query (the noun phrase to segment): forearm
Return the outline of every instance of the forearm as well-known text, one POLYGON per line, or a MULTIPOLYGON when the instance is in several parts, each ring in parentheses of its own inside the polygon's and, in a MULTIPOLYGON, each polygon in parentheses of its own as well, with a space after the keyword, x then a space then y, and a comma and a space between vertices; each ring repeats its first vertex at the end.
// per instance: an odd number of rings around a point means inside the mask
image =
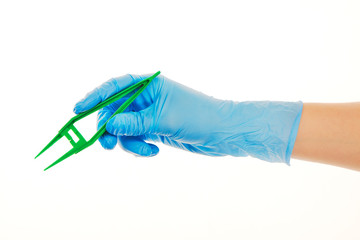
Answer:
POLYGON ((360 171, 360 103, 342 103, 332 104, 310 103, 304 103, 301 119, 298 132, 292 154, 293 158, 329 164, 352 169, 360 171))

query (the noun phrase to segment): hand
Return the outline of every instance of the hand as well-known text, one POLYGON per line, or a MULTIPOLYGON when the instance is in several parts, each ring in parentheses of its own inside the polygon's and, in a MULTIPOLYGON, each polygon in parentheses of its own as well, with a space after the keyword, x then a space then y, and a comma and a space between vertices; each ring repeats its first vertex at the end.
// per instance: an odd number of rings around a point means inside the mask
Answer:
MULTIPOLYGON (((302 102, 235 102, 216 99, 182 85, 159 74, 150 84, 136 99, 128 108, 125 113, 116 114, 106 125, 107 132, 98 140, 105 149, 113 149, 118 142, 124 150, 139 156, 155 156, 159 151, 157 146, 148 142, 161 142, 168 145, 193 152, 213 156, 222 156, 226 155, 239 156, 251 156, 273 162, 289 162, 295 140, 300 119, 302 106, 302 102)), ((138 82, 150 76, 150 75, 127 75, 109 80, 91 92, 75 106, 74 111, 77 114, 93 107, 102 101, 125 88, 138 82)), ((100 110, 98 114, 98 128, 103 125, 124 101, 123 99, 100 110)))

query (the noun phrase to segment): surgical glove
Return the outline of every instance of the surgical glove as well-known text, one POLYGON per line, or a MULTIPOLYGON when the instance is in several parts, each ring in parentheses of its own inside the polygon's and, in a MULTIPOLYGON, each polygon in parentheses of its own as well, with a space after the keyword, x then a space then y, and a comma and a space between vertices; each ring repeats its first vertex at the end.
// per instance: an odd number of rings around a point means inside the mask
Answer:
MULTIPOLYGON (((274 102, 270 101, 240 102, 228 101, 216 99, 182 85, 159 74, 150 84, 123 113, 118 114, 108 121, 106 128, 106 132, 99 140, 104 149, 113 149, 117 143, 126 151, 139 156, 155 156, 159 151, 158 147, 150 142, 161 142, 168 145, 193 152, 211 156, 250 156, 271 162, 284 162, 289 164, 290 158, 298 130, 302 109, 302 102, 274 102)), ((127 75, 111 79, 91 92, 75 105, 74 112, 77 114, 89 109, 125 88, 138 82, 150 76, 150 75, 127 75)), ((100 110, 98 114, 98 128, 102 126, 125 100, 122 99, 100 110)))

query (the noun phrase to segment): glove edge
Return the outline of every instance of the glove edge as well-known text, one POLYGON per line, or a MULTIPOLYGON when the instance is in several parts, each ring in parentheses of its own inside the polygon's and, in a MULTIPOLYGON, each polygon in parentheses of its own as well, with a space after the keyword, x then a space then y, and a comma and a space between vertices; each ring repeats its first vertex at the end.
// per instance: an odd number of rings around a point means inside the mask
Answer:
POLYGON ((290 161, 292 153, 295 143, 297 135, 299 128, 301 118, 302 114, 303 107, 303 103, 304 102, 300 101, 298 102, 300 106, 299 111, 293 123, 292 129, 290 134, 289 137, 288 145, 286 151, 285 158, 285 162, 289 167, 290 165, 290 161))

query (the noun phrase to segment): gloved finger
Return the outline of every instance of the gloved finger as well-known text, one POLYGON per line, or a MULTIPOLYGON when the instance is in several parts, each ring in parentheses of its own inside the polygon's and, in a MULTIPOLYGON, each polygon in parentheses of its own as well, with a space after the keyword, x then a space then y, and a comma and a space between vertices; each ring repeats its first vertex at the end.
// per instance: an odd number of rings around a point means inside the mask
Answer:
MULTIPOLYGON (((123 98, 111 104, 106 106, 100 110, 99 111, 97 117, 97 129, 99 130, 102 126, 102 125, 106 123, 106 122, 116 111, 128 98, 123 98)), ((130 105, 129 107, 124 110, 124 112, 127 112, 132 110, 134 108, 130 105)))
POLYGON ((118 136, 138 136, 146 134, 152 133, 153 122, 152 118, 153 114, 153 106, 145 109, 138 112, 129 112, 118 114, 109 120, 106 126, 106 130, 111 134, 118 136))
POLYGON ((76 104, 73 111, 77 114, 87 110, 90 109, 95 106, 99 103, 105 100, 111 96, 132 85, 138 81, 133 78, 130 74, 128 74, 123 76, 111 79, 104 83, 100 86, 96 88, 92 91, 87 94, 84 98, 77 103, 76 104))
MULTIPOLYGON (((97 130, 99 130, 113 114, 122 103, 126 101, 126 98, 116 101, 116 102, 105 107, 98 112, 97 126, 97 130)), ((99 139, 101 146, 105 149, 111 150, 112 149, 116 146, 117 142, 117 137, 108 133, 109 132, 105 132, 99 139)))
POLYGON ((116 146, 117 142, 117 137, 106 132, 98 139, 101 145, 104 149, 110 150, 114 148, 116 146))
MULTIPOLYGON (((109 132, 105 132, 99 139, 99 141, 101 145, 104 149, 112 149, 116 146, 117 142, 117 137, 108 133, 109 132)), ((110 118, 113 113, 111 111, 103 110, 103 109, 99 111, 98 116, 98 120, 97 129, 99 130, 104 123, 110 118)))
POLYGON ((117 139, 119 139, 119 144, 122 149, 137 156, 148 157, 154 156, 158 154, 159 153, 159 149, 156 145, 148 143, 147 143, 138 136, 121 136, 117 139))

